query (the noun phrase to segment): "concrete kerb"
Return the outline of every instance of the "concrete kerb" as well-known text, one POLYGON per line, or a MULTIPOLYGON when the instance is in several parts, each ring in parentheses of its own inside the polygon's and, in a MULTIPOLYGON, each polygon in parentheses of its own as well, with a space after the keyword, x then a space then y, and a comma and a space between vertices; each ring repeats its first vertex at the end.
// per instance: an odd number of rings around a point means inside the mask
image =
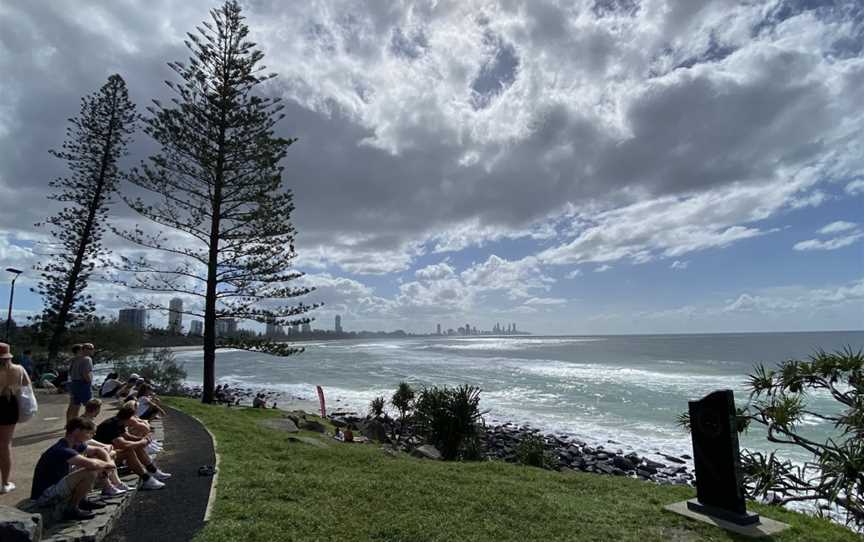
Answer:
MULTIPOLYGON (((182 413, 190 417, 200 424, 210 437, 214 452, 215 462, 208 500, 205 511, 203 520, 206 524, 210 520, 215 502, 217 490, 221 459, 218 451, 217 440, 215 436, 203 422, 197 417, 184 412, 182 413)), ((173 410, 180 411, 173 407, 167 407, 173 410)))

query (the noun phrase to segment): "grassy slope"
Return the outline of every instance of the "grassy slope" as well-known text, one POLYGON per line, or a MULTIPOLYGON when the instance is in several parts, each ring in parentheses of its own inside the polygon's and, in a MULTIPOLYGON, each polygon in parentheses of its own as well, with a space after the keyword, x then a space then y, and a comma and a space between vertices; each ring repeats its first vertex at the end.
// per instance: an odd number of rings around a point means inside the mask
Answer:
MULTIPOLYGON (((495 462, 471 463, 448 463, 419 460, 402 455, 393 458, 374 445, 345 445, 329 439, 326 450, 288 440, 288 433, 265 428, 257 423, 266 418, 280 416, 279 412, 207 406, 187 399, 171 399, 167 402, 201 419, 216 436, 222 464, 213 519, 195 540, 202 541, 230 541, 315 540, 436 541, 639 540, 743 540, 718 529, 662 511, 662 506, 694 495, 689 488, 660 486, 624 478, 577 473, 563 474, 495 462)), ((849 531, 824 521, 783 510, 753 505, 751 509, 794 526, 776 540, 852 541, 861 539, 849 531)))

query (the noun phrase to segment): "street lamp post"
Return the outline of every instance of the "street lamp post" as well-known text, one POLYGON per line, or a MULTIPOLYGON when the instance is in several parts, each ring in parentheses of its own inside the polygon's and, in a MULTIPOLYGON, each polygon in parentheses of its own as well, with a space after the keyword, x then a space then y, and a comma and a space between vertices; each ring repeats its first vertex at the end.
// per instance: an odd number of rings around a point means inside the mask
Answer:
POLYGON ((12 308, 13 304, 14 294, 15 282, 22 271, 14 268, 8 267, 5 271, 15 274, 12 280, 10 294, 7 318, 5 334, 5 342, 9 342, 11 323, 12 308))

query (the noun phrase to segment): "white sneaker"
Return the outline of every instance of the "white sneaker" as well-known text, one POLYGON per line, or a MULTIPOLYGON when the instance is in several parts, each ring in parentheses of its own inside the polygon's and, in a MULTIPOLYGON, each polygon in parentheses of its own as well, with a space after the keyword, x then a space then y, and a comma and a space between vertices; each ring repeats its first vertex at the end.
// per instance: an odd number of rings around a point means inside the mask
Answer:
POLYGON ((119 485, 115 486, 118 489, 125 492, 131 491, 133 488, 122 482, 119 485))
POLYGON ((16 488, 16 486, 12 481, 0 486, 0 494, 3 494, 8 493, 12 491, 16 488))
POLYGON ((161 451, 161 448, 156 447, 151 444, 150 444, 145 447, 145 452, 146 450, 147 454, 152 456, 155 455, 161 451))
POLYGON ((117 486, 113 486, 109 485, 109 486, 103 489, 101 494, 108 497, 113 496, 119 495, 127 492, 127 490, 117 486))
POLYGON ((158 468, 155 472, 151 473, 151 477, 154 477, 161 481, 167 480, 168 479, 172 477, 172 474, 163 472, 159 469, 158 468))
POLYGON ((142 484, 142 489, 149 490, 157 490, 163 488, 165 484, 158 480, 152 475, 142 484))

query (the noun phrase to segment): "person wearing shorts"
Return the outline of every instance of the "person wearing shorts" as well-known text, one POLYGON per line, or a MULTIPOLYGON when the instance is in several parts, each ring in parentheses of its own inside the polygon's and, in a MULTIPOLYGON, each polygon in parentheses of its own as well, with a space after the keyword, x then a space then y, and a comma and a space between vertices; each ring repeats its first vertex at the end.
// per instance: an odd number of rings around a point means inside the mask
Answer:
POLYGON ((94 517, 92 510, 103 508, 104 504, 94 502, 86 499, 87 494, 100 476, 115 468, 112 462, 84 455, 87 449, 86 442, 94 436, 96 429, 94 422, 76 416, 67 422, 65 436, 45 451, 41 456, 35 468, 31 492, 31 498, 41 507, 63 505, 65 519, 77 520, 88 519, 94 517))
POLYGON ((89 343, 77 344, 72 347, 72 351, 75 356, 70 362, 68 390, 70 397, 70 401, 67 411, 67 421, 79 415, 80 407, 88 402, 92 397, 93 362, 91 356, 95 350, 93 344, 89 343))

